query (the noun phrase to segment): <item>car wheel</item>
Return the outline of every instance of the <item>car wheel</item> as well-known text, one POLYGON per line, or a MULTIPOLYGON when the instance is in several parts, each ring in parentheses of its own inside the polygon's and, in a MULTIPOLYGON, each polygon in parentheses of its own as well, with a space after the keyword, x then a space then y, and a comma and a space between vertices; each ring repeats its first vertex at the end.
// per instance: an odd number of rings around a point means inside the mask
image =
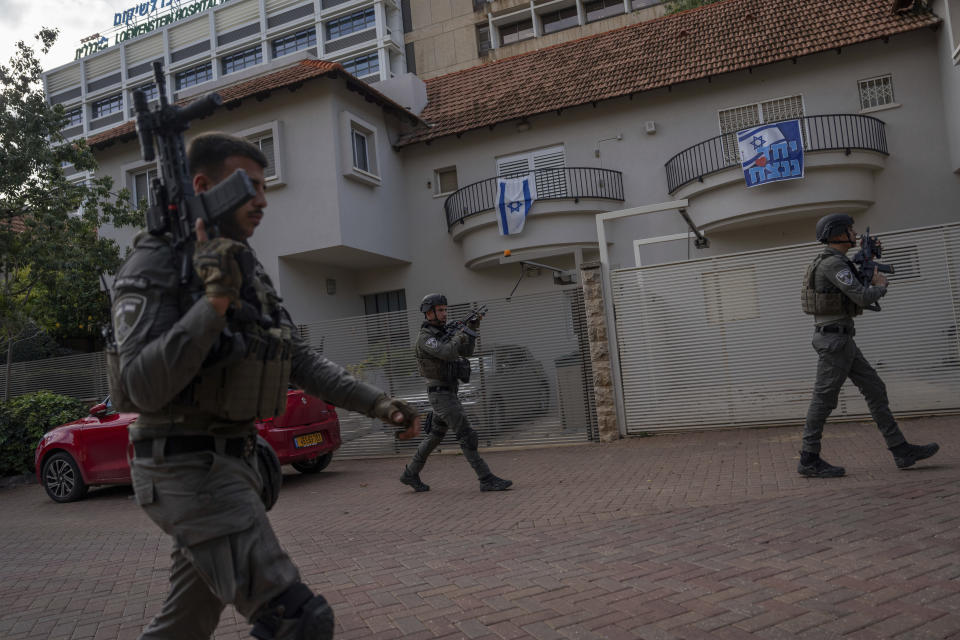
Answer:
POLYGON ((85 496, 89 488, 84 482, 77 464, 70 455, 64 452, 60 452, 51 456, 44 462, 42 474, 42 483, 49 497, 56 502, 65 503, 79 500, 85 496))
POLYGON ((325 469, 330 463, 332 461, 333 451, 325 454, 321 455, 316 458, 309 460, 294 462, 291 464, 298 472, 305 474, 311 474, 318 473, 325 469))

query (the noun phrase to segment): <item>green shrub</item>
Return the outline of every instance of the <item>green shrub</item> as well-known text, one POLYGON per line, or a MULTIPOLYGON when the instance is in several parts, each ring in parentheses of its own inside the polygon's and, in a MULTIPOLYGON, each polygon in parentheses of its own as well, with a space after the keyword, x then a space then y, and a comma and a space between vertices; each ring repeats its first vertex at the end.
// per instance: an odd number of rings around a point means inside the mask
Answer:
POLYGON ((47 391, 41 391, 15 398, 5 403, 0 403, 0 477, 21 474, 34 470, 34 454, 40 438, 47 431, 61 424, 78 419, 85 414, 85 405, 79 401, 72 398, 47 391))

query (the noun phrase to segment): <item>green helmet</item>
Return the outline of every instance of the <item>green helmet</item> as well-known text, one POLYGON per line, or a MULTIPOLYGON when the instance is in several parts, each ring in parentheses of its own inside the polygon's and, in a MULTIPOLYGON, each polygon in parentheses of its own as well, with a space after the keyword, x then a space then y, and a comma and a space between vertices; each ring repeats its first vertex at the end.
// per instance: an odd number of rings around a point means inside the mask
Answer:
POLYGON ((447 305, 447 300, 444 294, 437 293, 432 293, 423 298, 420 305, 420 310, 422 313, 426 313, 438 305, 447 305))
POLYGON ((854 221, 852 217, 846 214, 836 213, 824 216, 817 222, 816 229, 816 236, 817 240, 823 243, 828 243, 830 238, 834 236, 836 233, 854 225, 854 221))

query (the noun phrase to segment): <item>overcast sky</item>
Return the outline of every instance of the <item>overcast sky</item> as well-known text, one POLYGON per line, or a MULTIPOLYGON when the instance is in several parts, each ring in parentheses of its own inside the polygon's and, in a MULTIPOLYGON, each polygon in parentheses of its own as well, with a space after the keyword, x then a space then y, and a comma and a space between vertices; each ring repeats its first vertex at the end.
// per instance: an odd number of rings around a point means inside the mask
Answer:
POLYGON ((49 54, 40 58, 45 71, 73 61, 81 39, 98 32, 105 32, 113 27, 113 14, 138 4, 136 0, 0 0, 0 63, 8 65, 10 57, 14 54, 16 41, 22 40, 39 52, 39 42, 33 38, 42 27, 58 28, 60 33, 54 46, 49 54))

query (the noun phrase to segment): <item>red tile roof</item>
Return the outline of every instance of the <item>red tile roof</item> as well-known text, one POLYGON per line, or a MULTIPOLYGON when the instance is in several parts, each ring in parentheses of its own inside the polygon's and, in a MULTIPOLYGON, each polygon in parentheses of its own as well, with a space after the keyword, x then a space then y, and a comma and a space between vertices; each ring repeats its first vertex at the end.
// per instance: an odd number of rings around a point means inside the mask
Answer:
MULTIPOLYGON (((341 77, 345 79, 348 88, 363 94, 371 101, 391 110, 402 112, 413 122, 420 123, 419 119, 389 98, 347 72, 341 64, 318 60, 303 60, 297 63, 273 72, 231 85, 216 89, 222 98, 224 107, 238 104, 244 99, 252 97, 259 98, 269 95, 272 91, 284 88, 295 89, 303 83, 314 78, 325 77, 334 79, 341 77)), ((87 141, 91 147, 103 148, 121 140, 129 140, 136 136, 135 121, 131 120, 107 131, 93 135, 87 141)), ((200 96, 195 96, 178 102, 178 104, 188 103, 200 96)))
POLYGON ((922 7, 898 12, 891 0, 726 0, 713 4, 644 22, 427 80, 428 105, 419 116, 432 125, 401 138, 400 146, 538 114, 672 85, 839 48, 939 24, 941 19, 922 7))

